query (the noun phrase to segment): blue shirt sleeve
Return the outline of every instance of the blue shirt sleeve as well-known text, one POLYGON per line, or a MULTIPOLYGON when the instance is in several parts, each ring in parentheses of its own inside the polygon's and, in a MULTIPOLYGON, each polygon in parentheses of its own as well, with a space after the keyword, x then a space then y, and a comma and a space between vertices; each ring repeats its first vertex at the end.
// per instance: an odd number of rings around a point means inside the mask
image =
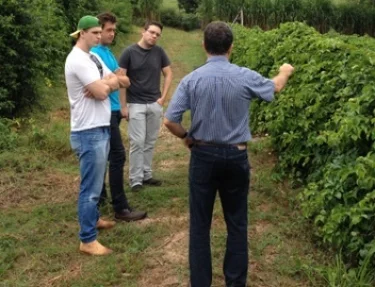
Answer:
POLYGON ((252 97, 256 97, 266 101, 269 102, 273 100, 274 98, 275 86, 274 82, 270 79, 264 77, 258 73, 254 71, 248 69, 248 76, 245 78, 247 79, 246 84, 252 97))
POLYGON ((178 86, 167 109, 165 116, 169 121, 177 123, 181 123, 183 114, 185 111, 190 109, 190 98, 186 85, 183 80, 178 86))

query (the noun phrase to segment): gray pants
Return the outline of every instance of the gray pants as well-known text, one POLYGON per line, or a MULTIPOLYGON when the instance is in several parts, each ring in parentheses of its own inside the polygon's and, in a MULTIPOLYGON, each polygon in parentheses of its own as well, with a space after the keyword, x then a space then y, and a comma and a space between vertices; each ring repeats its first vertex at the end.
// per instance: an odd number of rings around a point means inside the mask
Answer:
POLYGON ((129 167, 129 172, 130 186, 132 187, 138 184, 142 184, 143 181, 152 178, 152 160, 154 147, 161 124, 163 109, 164 108, 156 102, 149 104, 136 104, 130 103, 128 104, 129 116, 128 131, 130 144, 129 167))

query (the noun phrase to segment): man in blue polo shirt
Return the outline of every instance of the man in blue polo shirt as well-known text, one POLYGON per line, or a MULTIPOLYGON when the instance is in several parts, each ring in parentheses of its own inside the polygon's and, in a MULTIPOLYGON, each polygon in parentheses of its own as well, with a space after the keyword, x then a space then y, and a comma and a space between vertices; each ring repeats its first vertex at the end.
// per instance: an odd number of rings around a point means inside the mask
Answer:
MULTIPOLYGON (((130 207, 125 194, 124 187, 124 177, 123 173, 125 161, 125 149, 122 141, 120 129, 120 124, 122 117, 126 117, 127 113, 127 108, 125 96, 121 97, 119 91, 114 91, 109 95, 110 99, 111 109, 110 134, 109 169, 109 182, 112 199, 112 203, 116 219, 126 221, 134 221, 143 219, 147 216, 147 212, 132 210, 130 207)), ((126 77, 125 73, 119 66, 115 57, 108 46, 112 44, 115 36, 117 18, 112 13, 103 13, 97 16, 102 26, 101 40, 99 45, 91 49, 91 52, 99 56, 109 69, 116 74, 126 77)), ((106 200, 107 196, 105 184, 103 184, 100 204, 106 200)), ((128 81, 128 88, 130 85, 129 78, 128 81)))

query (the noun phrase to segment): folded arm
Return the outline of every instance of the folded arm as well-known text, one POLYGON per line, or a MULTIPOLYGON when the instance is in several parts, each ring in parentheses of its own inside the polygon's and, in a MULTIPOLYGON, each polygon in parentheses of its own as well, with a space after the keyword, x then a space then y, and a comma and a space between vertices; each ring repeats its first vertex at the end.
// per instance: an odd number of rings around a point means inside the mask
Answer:
POLYGON ((99 100, 105 100, 112 91, 119 89, 119 82, 117 76, 113 74, 111 74, 101 79, 89 84, 89 85, 85 86, 85 96, 93 98, 99 100))

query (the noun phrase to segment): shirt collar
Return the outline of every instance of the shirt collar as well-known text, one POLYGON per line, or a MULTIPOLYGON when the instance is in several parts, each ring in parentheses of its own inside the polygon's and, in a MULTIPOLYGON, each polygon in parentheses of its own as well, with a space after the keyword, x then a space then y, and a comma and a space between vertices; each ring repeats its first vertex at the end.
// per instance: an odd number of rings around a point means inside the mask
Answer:
POLYGON ((212 56, 207 59, 207 63, 212 62, 217 62, 222 61, 229 62, 229 61, 226 56, 221 56, 223 55, 215 56, 217 55, 213 56, 212 56))

